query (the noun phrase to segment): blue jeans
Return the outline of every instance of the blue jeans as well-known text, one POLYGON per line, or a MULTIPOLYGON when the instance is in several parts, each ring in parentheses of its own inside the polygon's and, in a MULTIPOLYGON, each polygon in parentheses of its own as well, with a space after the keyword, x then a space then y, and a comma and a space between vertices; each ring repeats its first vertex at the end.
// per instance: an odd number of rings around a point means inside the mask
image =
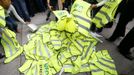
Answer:
POLYGON ((11 30, 17 32, 17 25, 15 21, 12 17, 8 16, 7 18, 6 16, 6 26, 11 30))
POLYGON ((30 22, 31 20, 26 6, 25 0, 12 0, 12 2, 16 10, 20 16, 21 17, 25 20, 23 21, 27 21, 30 22))

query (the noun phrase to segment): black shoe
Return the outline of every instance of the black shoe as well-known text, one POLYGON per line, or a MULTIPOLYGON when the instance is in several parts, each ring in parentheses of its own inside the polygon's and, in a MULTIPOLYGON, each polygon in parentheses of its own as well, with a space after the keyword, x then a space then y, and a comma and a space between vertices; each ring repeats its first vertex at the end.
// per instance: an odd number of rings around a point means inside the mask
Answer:
POLYGON ((108 41, 113 42, 118 38, 116 37, 112 37, 105 39, 108 41))
POLYGON ((0 53, 0 59, 4 58, 6 56, 4 54, 0 53))
POLYGON ((105 28, 111 28, 113 26, 113 22, 110 22, 103 27, 105 28))
POLYGON ((90 28, 91 31, 94 32, 96 31, 96 27, 94 23, 93 23, 90 28))
POLYGON ((102 32, 103 28, 101 27, 102 28, 97 28, 96 31, 98 33, 102 32))
POLYGON ((106 38, 107 41, 112 42, 116 40, 111 38, 106 38))
POLYGON ((47 22, 49 19, 49 17, 47 17, 46 20, 47 22))

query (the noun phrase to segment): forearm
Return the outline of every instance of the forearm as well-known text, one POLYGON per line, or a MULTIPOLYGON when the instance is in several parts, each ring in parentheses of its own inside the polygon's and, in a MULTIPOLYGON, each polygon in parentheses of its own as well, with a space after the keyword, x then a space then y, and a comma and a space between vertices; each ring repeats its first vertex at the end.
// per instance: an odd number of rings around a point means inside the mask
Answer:
POLYGON ((18 19, 16 20, 20 20, 18 21, 22 23, 25 24, 24 20, 19 16, 15 9, 13 5, 11 5, 11 10, 16 18, 18 19))
POLYGON ((104 0, 96 4, 97 7, 99 7, 105 4, 108 0, 104 0))

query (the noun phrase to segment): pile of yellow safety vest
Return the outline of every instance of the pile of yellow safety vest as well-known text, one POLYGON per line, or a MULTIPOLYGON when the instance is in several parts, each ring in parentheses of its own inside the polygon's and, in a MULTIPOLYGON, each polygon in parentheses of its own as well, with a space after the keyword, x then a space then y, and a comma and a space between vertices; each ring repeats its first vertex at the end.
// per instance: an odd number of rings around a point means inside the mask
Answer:
POLYGON ((93 34, 90 34, 90 29, 91 23, 90 12, 91 8, 89 10, 90 4, 83 1, 75 1, 75 2, 72 7, 70 14, 66 11, 54 11, 54 14, 57 16, 58 20, 57 22, 53 21, 52 21, 48 24, 41 26, 38 30, 38 31, 33 34, 29 36, 28 41, 25 45, 21 46, 17 40, 16 38, 16 34, 5 27, 2 32, 2 39, 1 41, 4 48, 7 59, 5 59, 5 63, 9 63, 10 62, 23 53, 24 53, 26 60, 24 64, 19 68, 19 71, 25 75, 54 75, 58 73, 61 75, 63 71, 64 72, 68 72, 72 74, 76 74, 80 72, 89 72, 93 75, 117 75, 115 64, 113 60, 110 56, 107 50, 99 50, 101 51, 96 50, 96 46, 98 42, 98 40, 91 35, 93 34))

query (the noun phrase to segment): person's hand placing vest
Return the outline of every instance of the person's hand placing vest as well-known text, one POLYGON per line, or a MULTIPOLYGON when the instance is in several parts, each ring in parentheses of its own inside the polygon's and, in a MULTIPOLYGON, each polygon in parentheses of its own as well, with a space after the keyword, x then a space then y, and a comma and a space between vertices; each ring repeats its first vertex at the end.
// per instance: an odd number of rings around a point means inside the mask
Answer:
POLYGON ((96 4, 92 4, 90 7, 93 9, 97 8, 97 5, 96 4))

